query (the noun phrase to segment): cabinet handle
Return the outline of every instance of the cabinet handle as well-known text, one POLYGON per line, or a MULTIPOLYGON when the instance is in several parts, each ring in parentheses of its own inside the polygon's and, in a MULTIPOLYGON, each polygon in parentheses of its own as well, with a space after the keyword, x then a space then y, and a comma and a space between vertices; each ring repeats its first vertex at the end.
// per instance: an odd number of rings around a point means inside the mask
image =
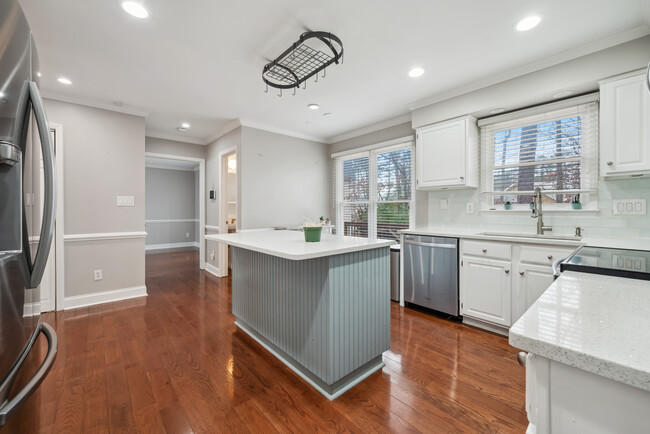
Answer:
POLYGON ((614 164, 613 161, 608 161, 607 164, 608 166, 612 166, 614 164))
POLYGON ((522 276, 526 273, 523 271, 521 271, 518 273, 522 276))
POLYGON ((548 255, 547 257, 550 261, 551 259, 552 261, 553 257, 552 255, 548 255))
POLYGON ((461 175, 460 180, 464 180, 464 177, 462 176, 461 175))
POLYGON ((509 269, 505 269, 505 273, 508 274, 510 273, 510 270, 509 269))
POLYGON ((485 253, 487 252, 487 249, 483 248, 485 249, 482 249, 482 252, 485 253))

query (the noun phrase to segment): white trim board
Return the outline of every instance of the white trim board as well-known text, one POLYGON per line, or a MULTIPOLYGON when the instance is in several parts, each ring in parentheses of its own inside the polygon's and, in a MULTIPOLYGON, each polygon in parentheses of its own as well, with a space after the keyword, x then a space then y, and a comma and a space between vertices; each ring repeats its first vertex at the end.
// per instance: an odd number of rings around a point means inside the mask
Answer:
POLYGON ((218 232, 220 231, 220 227, 218 226, 209 225, 205 225, 205 230, 218 232))
POLYGON ((205 266, 204 271, 205 271, 219 278, 224 277, 226 276, 221 276, 219 268, 209 263, 206 263, 205 266))
POLYGON ((156 250, 169 249, 187 247, 193 247, 200 248, 200 242, 182 242, 180 243, 155 244, 149 245, 145 245, 145 251, 156 250))
POLYGON ((64 235, 64 242, 68 243, 71 242, 96 241, 110 240, 129 239, 133 239, 146 238, 148 234, 144 231, 140 231, 136 232, 122 232, 100 233, 78 234, 68 234, 64 235))
POLYGON ((200 221, 200 219, 161 219, 157 220, 154 219, 150 220, 145 220, 145 223, 183 223, 192 222, 196 223, 200 221))
POLYGON ((114 290, 100 292, 81 295, 68 297, 64 298, 63 309, 72 309, 100 304, 125 300, 128 299, 147 296, 147 290, 146 286, 136 286, 138 287, 125 288, 114 290))

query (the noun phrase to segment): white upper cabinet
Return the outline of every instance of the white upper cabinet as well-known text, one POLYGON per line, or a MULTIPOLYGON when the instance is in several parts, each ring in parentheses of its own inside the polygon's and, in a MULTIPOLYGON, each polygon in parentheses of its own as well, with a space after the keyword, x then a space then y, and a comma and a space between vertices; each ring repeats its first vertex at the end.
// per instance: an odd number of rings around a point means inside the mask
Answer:
POLYGON ((454 188, 478 188, 479 175, 478 170, 478 130, 476 119, 470 116, 460 118, 416 129, 416 188, 422 190, 430 190, 454 188))
POLYGON ((600 108, 600 176, 605 177, 610 177, 640 175, 650 175, 650 95, 645 85, 645 73, 641 72, 627 74, 601 81, 600 86, 601 103, 600 108))

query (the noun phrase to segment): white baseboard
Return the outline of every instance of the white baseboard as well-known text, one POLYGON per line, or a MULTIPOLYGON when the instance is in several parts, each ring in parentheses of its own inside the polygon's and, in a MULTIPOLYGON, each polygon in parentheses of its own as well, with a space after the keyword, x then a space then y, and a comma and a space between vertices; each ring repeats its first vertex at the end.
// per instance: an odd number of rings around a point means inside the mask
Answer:
POLYGON ((217 277, 223 277, 220 273, 219 268, 213 265, 206 262, 205 265, 205 271, 217 277))
POLYGON ((64 309, 71 309, 94 305, 110 302, 119 301, 138 297, 147 296, 147 291, 146 286, 137 286, 139 287, 126 288, 102 292, 69 297, 64 297, 64 309))
POLYGON ((30 317, 41 314, 41 305, 40 301, 35 303, 28 303, 24 304, 23 309, 23 317, 30 317))
POLYGON ((149 245, 145 245, 145 250, 154 250, 167 249, 187 247, 193 247, 200 248, 200 242, 183 242, 181 243, 158 244, 149 245))

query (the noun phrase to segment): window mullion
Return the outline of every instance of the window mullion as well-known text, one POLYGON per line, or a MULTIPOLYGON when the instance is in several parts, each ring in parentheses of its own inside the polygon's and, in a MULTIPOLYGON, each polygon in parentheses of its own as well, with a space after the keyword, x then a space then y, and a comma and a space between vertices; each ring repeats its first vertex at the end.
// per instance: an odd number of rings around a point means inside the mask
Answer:
POLYGON ((370 152, 369 165, 369 193, 368 216, 368 239, 376 239, 377 235, 377 157, 378 153, 375 151, 370 152))

